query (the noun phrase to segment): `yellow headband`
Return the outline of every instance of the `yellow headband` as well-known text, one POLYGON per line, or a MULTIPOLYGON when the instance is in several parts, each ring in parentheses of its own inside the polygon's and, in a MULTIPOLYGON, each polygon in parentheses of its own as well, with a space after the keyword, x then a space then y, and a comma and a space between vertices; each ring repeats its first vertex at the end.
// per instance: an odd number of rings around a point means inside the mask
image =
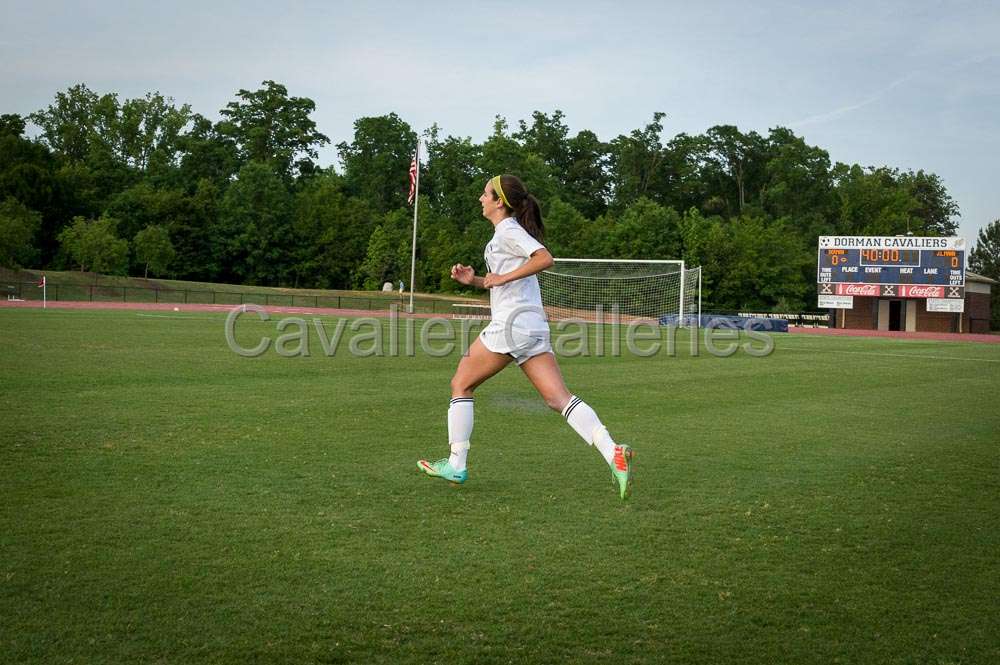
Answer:
POLYGON ((511 208, 511 207, 504 193, 501 185, 500 176, 496 176, 491 179, 491 184, 494 190, 499 196, 501 200, 507 208, 511 208))

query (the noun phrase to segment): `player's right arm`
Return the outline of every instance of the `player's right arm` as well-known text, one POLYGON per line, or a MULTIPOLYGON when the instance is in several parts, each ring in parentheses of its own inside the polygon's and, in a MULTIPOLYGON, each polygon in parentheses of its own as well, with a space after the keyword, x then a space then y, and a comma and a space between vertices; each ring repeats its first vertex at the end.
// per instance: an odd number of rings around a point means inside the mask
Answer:
POLYGON ((474 268, 460 264, 455 264, 451 270, 451 277, 462 284, 473 286, 480 288, 485 288, 483 284, 483 278, 475 275, 474 268))

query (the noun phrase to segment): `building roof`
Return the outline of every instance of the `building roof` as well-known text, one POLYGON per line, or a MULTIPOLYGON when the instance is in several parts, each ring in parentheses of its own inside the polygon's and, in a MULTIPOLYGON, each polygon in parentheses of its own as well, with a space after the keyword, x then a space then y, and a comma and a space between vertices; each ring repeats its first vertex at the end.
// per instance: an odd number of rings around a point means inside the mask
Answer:
POLYGON ((990 284, 995 285, 1000 284, 998 281, 993 279, 967 270, 965 274, 966 276, 966 281, 970 281, 990 284))

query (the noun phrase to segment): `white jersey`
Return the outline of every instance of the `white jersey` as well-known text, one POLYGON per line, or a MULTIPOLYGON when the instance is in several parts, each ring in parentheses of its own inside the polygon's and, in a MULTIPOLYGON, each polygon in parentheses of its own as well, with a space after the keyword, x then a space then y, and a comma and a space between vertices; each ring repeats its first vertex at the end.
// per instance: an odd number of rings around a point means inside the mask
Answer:
MULTIPOLYGON (((539 285, 535 274, 490 289, 490 302, 493 326, 499 325, 506 326, 534 335, 548 337, 549 331, 542 303, 539 285)), ((501 276, 524 266, 531 254, 545 247, 531 236, 514 218, 508 217, 495 225, 495 234, 486 247, 484 255, 488 271, 501 276)))

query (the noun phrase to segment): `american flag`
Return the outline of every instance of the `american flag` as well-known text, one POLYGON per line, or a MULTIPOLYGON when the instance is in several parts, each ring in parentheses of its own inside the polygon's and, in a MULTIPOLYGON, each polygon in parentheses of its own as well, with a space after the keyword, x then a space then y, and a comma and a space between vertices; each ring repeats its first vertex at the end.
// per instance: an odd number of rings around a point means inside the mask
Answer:
POLYGON ((415 189, 417 170, 417 161, 416 156, 413 157, 409 170, 410 188, 408 198, 408 204, 413 204, 415 193, 415 189))

